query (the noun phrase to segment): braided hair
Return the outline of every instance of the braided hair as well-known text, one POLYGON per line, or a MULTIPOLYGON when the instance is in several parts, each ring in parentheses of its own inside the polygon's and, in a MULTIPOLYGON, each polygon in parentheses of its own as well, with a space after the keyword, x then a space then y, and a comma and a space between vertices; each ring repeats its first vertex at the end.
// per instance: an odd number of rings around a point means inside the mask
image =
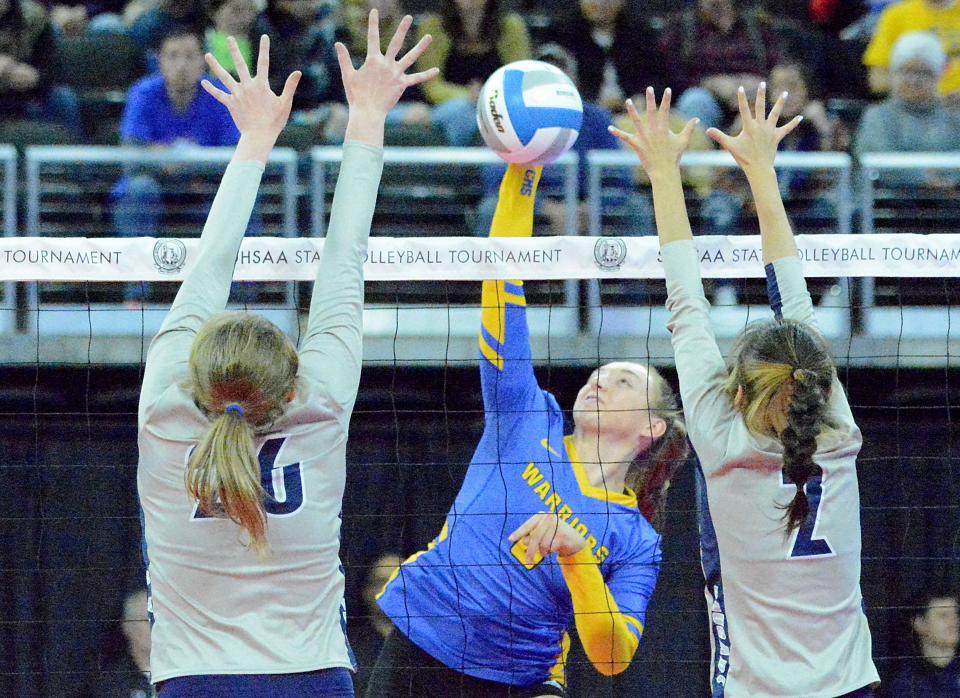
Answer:
POLYGON ((730 399, 737 402, 736 395, 741 389, 743 401, 740 405, 746 425, 751 432, 777 438, 783 445, 784 472, 796 489, 794 499, 785 507, 786 530, 788 534, 802 525, 810 510, 804 487, 810 478, 822 475, 822 471, 812 458, 817 450, 817 440, 824 428, 831 426, 828 413, 828 400, 835 373, 834 365, 824 340, 815 329, 803 323, 790 320, 776 320, 751 325, 738 338, 734 352, 734 363, 726 387, 730 399))

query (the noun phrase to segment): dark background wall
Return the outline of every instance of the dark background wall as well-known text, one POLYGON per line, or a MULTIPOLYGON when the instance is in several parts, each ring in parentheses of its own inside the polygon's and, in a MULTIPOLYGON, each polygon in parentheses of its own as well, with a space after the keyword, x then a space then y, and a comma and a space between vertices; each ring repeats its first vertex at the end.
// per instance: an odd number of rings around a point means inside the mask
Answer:
MULTIPOLYGON (((0 695, 33 698, 78 695, 86 677, 111 661, 122 594, 142 578, 135 479, 135 407, 140 375, 137 367, 65 367, 0 368, 0 473, 0 695)), ((858 370, 842 371, 866 443, 859 462, 863 528, 863 585, 880 673, 886 675, 910 648, 902 631, 902 600, 937 577, 957 587, 959 533, 956 475, 960 467, 952 448, 957 432, 960 376, 955 370, 858 370)), ((361 588, 371 562, 383 551, 411 554, 436 535, 458 487, 482 424, 477 370, 466 368, 366 367, 351 430, 341 555, 347 571, 351 629, 365 629, 361 588)), ((707 628, 696 542, 692 478, 688 467, 671 486, 664 536, 664 565, 649 616, 645 641, 630 670, 614 681, 599 679, 583 666, 575 666, 571 678, 572 696, 703 696, 708 659, 707 628)), ((568 406, 588 372, 584 368, 541 369, 540 381, 568 406)))

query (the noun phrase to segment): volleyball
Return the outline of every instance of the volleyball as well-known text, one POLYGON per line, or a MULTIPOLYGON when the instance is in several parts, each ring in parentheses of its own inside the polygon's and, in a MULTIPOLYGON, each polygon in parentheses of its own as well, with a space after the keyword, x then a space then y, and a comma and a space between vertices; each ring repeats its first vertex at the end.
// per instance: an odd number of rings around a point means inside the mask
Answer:
POLYGON ((576 142, 582 122, 583 112, 581 97, 572 80, 560 69, 548 63, 532 60, 521 60, 502 66, 487 79, 480 92, 477 107, 477 118, 479 129, 485 143, 508 163, 538 166, 547 164, 566 152, 576 142))

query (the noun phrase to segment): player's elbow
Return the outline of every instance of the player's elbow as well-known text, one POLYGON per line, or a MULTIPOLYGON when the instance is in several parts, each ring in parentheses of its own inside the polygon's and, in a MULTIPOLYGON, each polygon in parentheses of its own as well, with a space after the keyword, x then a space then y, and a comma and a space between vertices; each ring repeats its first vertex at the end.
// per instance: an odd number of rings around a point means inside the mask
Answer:
POLYGON ((602 675, 608 677, 616 676, 624 671, 629 667, 630 661, 617 661, 595 662, 593 664, 596 670, 602 675))

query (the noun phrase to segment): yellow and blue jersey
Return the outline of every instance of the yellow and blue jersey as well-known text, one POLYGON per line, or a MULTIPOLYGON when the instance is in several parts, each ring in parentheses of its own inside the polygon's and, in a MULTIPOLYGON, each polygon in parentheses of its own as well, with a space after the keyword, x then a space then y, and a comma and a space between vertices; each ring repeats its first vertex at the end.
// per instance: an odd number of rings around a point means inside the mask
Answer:
MULTIPOLYGON (((474 677, 522 686, 556 677, 556 664, 563 659, 564 635, 575 615, 570 590, 555 555, 526 564, 521 544, 511 544, 507 536, 537 512, 555 512, 584 537, 609 593, 637 641, 642 633, 646 609, 655 585, 661 558, 660 537, 639 511, 634 492, 614 493, 591 485, 570 438, 564 435, 564 415, 553 395, 541 389, 534 374, 525 311, 524 289, 521 281, 486 281, 483 285, 483 305, 479 347, 485 428, 461 487, 438 537, 399 568, 378 599, 381 606, 403 634, 425 651, 452 668, 474 677)), ((539 170, 511 167, 504 179, 491 235, 529 235, 532 229, 533 203, 539 170)), ((601 584, 596 597, 606 598, 601 584)))

